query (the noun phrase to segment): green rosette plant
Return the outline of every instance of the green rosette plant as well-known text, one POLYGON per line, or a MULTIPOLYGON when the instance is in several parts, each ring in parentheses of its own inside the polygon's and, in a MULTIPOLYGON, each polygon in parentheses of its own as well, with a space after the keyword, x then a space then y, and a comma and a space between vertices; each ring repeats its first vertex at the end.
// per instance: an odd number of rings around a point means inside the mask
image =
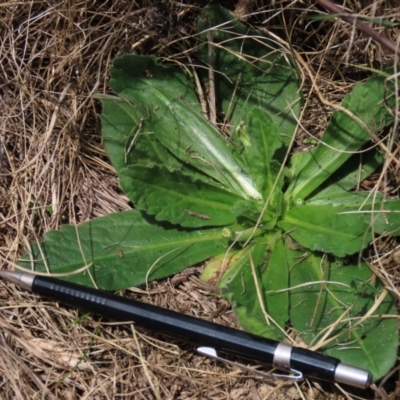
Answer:
POLYGON ((71 273, 65 279, 110 290, 118 290, 174 274, 191 265, 208 260, 202 279, 215 283, 229 300, 242 327, 251 332, 278 340, 284 339, 288 322, 309 347, 339 358, 346 363, 371 370, 375 380, 385 375, 395 362, 398 342, 396 308, 392 298, 359 255, 377 235, 400 235, 400 201, 380 193, 355 190, 359 181, 368 177, 384 161, 371 140, 393 124, 394 87, 383 72, 371 76, 366 82, 357 84, 334 113, 320 143, 310 150, 287 156, 296 131, 301 99, 299 83, 290 53, 276 45, 271 38, 242 24, 221 7, 208 7, 200 18, 197 54, 200 80, 206 81, 208 68, 213 68, 216 105, 225 118, 225 135, 205 117, 196 92, 194 73, 159 63, 155 56, 122 55, 113 62, 110 85, 115 96, 97 95, 102 103, 102 134, 108 155, 119 176, 121 186, 136 208, 130 211, 113 214, 87 222, 78 227, 66 226, 46 234, 42 243, 34 244, 21 261, 21 266, 54 273, 71 273))

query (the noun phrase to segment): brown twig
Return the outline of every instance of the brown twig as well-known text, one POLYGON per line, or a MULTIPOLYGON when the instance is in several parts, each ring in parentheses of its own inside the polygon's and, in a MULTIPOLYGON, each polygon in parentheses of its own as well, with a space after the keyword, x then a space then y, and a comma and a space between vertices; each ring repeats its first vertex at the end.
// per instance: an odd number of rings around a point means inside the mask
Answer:
POLYGON ((370 36, 373 39, 392 51, 396 55, 400 56, 400 49, 399 45, 390 39, 384 36, 364 22, 358 19, 358 17, 350 13, 345 11, 339 6, 333 3, 329 0, 316 0, 318 3, 330 12, 335 14, 342 19, 350 24, 352 24, 358 29, 370 36))

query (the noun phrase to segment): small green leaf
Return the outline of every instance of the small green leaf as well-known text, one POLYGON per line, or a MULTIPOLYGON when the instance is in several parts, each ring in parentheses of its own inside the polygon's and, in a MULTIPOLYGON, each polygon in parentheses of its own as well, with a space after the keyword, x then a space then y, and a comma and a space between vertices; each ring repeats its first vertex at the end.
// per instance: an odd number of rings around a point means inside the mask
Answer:
POLYGON ((381 303, 367 318, 363 318, 375 305, 383 289, 383 285, 374 277, 366 264, 362 262, 358 264, 350 264, 344 267, 338 263, 331 260, 325 255, 312 254, 305 258, 299 258, 297 264, 291 269, 290 282, 292 289, 290 293, 291 311, 291 321, 294 327, 309 345, 316 345, 321 339, 323 342, 322 353, 338 358, 344 363, 371 371, 375 381, 385 375, 395 363, 396 359, 398 340, 396 312, 396 306, 391 296, 386 295, 381 303), (330 329, 328 337, 324 337, 330 329))
POLYGON ((127 195, 135 204, 137 208, 155 216, 157 220, 166 221, 186 227, 217 226, 233 224, 237 218, 230 210, 234 203, 241 198, 212 185, 201 181, 196 181, 178 172, 169 172, 164 168, 156 166, 152 168, 148 168, 140 166, 131 166, 120 170, 120 180, 121 186, 127 195))
POLYGON ((27 252, 19 263, 21 267, 41 272, 71 274, 85 266, 90 267, 83 272, 62 277, 65 279, 89 286, 97 285, 104 290, 116 290, 139 285, 151 280, 171 275, 179 272, 186 267, 197 263, 224 251, 224 245, 228 242, 221 236, 221 229, 205 229, 199 230, 177 229, 169 224, 160 224, 136 210, 116 213, 87 222, 77 228, 72 226, 62 226, 61 230, 46 233, 42 243, 32 245, 31 254, 27 252))
POLYGON ((260 203, 253 200, 238 200, 233 206, 230 210, 232 213, 238 216, 243 216, 254 222, 256 222, 262 209, 260 203))

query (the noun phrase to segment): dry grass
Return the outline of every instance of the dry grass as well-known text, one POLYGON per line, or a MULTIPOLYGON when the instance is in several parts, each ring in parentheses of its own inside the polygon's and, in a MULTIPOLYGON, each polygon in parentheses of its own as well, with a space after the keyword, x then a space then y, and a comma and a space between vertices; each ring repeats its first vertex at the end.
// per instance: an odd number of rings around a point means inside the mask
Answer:
MULTIPOLYGON (((76 224, 111 212, 131 208, 120 189, 114 170, 108 163, 101 141, 99 119, 99 105, 90 98, 94 92, 108 92, 108 71, 114 58, 122 53, 155 54, 170 61, 187 63, 186 52, 194 44, 186 37, 194 31, 196 17, 207 1, 160 2, 119 0, 108 1, 68 0, 57 2, 29 0, 21 1, 12 0, 0 2, 0 253, 2 268, 10 268, 30 241, 39 240, 45 232, 66 223, 76 224)), ((0 284, 0 357, 0 397, 4 399, 207 399, 287 399, 400 398, 398 369, 376 392, 345 393, 342 388, 307 381, 299 386, 282 382, 270 383, 195 355, 191 346, 178 341, 162 341, 155 335, 145 336, 131 326, 104 322, 23 292, 12 286, 0 284)), ((244 20, 256 24, 269 19, 265 26, 293 46, 303 75, 307 112, 302 122, 305 129, 318 136, 326 125, 331 111, 355 83, 368 74, 355 66, 376 67, 393 58, 392 54, 340 20, 309 21, 303 18, 311 11, 320 12, 321 8, 299 1, 276 3, 276 10, 260 0, 228 2, 244 20)), ((179 278, 152 284, 150 293, 135 293, 135 297, 163 306, 232 326, 236 324, 226 302, 209 295, 209 289, 200 286, 194 275, 186 274, 179 278)), ((369 261, 374 270, 395 293, 399 293, 400 245, 394 238, 376 241, 369 261)), ((387 160, 394 154, 385 173, 364 185, 380 182, 381 189, 395 196, 399 195, 399 142, 395 142, 385 153, 387 160)), ((400 6, 397 0, 383 2, 349 1, 349 9, 367 16, 383 16, 388 20, 400 19, 400 6)), ((398 26, 378 28, 386 35, 395 39, 399 36, 398 26)), ((304 132, 299 132, 298 145, 302 143, 304 132)))

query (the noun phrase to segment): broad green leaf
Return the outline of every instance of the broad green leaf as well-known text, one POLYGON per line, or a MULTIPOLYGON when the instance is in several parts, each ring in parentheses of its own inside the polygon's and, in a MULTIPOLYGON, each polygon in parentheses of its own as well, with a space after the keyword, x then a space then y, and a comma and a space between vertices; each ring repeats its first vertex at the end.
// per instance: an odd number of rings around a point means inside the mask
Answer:
POLYGON ((211 261, 211 267, 206 268, 204 279, 214 284, 217 282, 224 296, 228 298, 232 305, 239 322, 243 328, 253 333, 270 338, 280 339, 284 337, 284 325, 288 320, 288 293, 279 291, 287 288, 287 272, 288 264, 282 240, 274 235, 257 239, 256 243, 245 249, 226 255, 220 255, 211 261), (265 241, 272 241, 269 251, 265 246, 265 241), (252 261, 254 266, 254 273, 251 265, 252 261), (267 294, 268 290, 273 292, 267 294))
POLYGON ((385 78, 379 75, 374 75, 366 82, 355 85, 353 91, 344 98, 341 106, 349 112, 335 111, 319 145, 307 154, 296 167, 297 173, 288 189, 286 197, 291 197, 295 200, 300 199, 304 200, 337 171, 356 151, 361 149, 371 138, 366 128, 376 134, 394 120, 384 104, 385 92, 385 78))
MULTIPOLYGON (((276 41, 266 33, 250 29, 239 21, 227 10, 219 6, 210 6, 205 8, 198 24, 201 39, 204 43, 198 47, 198 57, 206 64, 215 70, 215 88, 217 101, 233 126, 237 126, 254 107, 259 107, 271 116, 282 136, 283 142, 287 145, 297 126, 296 119, 299 115, 300 103, 299 85, 296 73, 290 62, 291 56, 285 49, 276 47, 276 41), (212 46, 212 60, 209 59, 209 46, 212 46)), ((207 73, 202 74, 207 78, 207 73)))
POLYGON ((182 162, 171 153, 157 138, 154 134, 146 129, 146 121, 141 118, 141 113, 126 100, 115 97, 103 95, 95 96, 102 101, 103 110, 101 118, 102 126, 102 134, 107 153, 118 174, 123 169, 131 165, 139 166, 152 167, 156 165, 165 167, 170 171, 178 170, 183 174, 198 180, 202 180, 211 185, 210 178, 186 163, 182 162))
POLYGON ((221 234, 221 229, 205 229, 199 230, 177 229, 168 224, 160 224, 136 210, 111 214, 85 223, 79 227, 62 226, 61 230, 46 233, 42 243, 32 245, 32 254, 26 253, 19 263, 21 267, 41 272, 71 274, 85 266, 90 266, 85 272, 62 277, 65 279, 89 286, 95 285, 106 290, 116 290, 139 285, 151 280, 171 275, 179 272, 186 267, 207 259, 222 252, 227 241, 221 234))
POLYGON ((341 204, 337 205, 329 204, 316 205, 312 204, 307 204, 293 208, 286 213, 284 218, 277 225, 285 230, 297 243, 309 249, 321 251, 334 254, 340 257, 362 250, 369 242, 372 234, 368 234, 368 224, 365 220, 364 215, 351 213, 347 214, 342 213, 354 211, 353 207, 346 206, 341 204))
POLYGON ((310 200, 307 204, 320 205, 327 204, 336 205, 341 204, 351 209, 338 214, 338 218, 347 218, 351 219, 354 217, 362 216, 364 221, 365 231, 363 232, 366 238, 372 240, 372 234, 388 234, 396 236, 400 235, 400 200, 396 199, 391 199, 379 193, 367 192, 351 192, 343 194, 319 196, 310 200))
POLYGON ((362 318, 375 306, 384 287, 373 275, 365 263, 353 264, 342 266, 325 255, 312 254, 305 258, 299 258, 290 273, 290 283, 291 321, 294 327, 308 344, 314 346, 322 340, 322 353, 339 358, 343 363, 372 371, 374 381, 385 375, 394 364, 397 358, 398 334, 397 329, 396 306, 391 296, 386 295, 380 305, 365 319, 362 318), (323 339, 326 333, 328 338, 323 339))
MULTIPOLYGON (((234 254, 232 259, 228 258, 228 269, 223 275, 218 285, 221 289, 222 293, 229 301, 241 326, 247 331, 266 337, 276 339, 282 339, 282 333, 271 321, 268 325, 266 315, 264 314, 260 304, 260 300, 257 295, 257 291, 254 279, 257 279, 262 288, 260 272, 259 266, 262 262, 265 256, 265 247, 253 245, 234 254), (253 276, 250 261, 250 256, 257 267, 256 272, 256 276, 253 276)), ((264 303, 265 308, 265 298, 263 293, 261 293, 261 299, 264 303)), ((217 258, 222 261, 224 258, 220 256, 217 258)))
POLYGON ((135 204, 137 208, 155 216, 157 220, 166 221, 186 227, 217 226, 233 224, 237 218, 230 210, 236 201, 241 200, 238 196, 201 181, 195 181, 190 177, 184 175, 179 172, 169 172, 166 168, 158 167, 148 168, 140 166, 130 166, 120 171, 120 180, 121 186, 127 195, 135 204))
MULTIPOLYGON (((329 178, 313 193, 310 195, 310 199, 315 199, 321 196, 333 195, 347 192, 357 187, 362 181, 370 176, 383 162, 383 157, 374 148, 360 154, 356 154, 351 157, 329 178)), ((301 163, 305 163, 309 161, 312 154, 308 151, 306 152, 298 152, 292 155, 291 160, 291 166, 288 171, 288 176, 292 177, 296 175, 298 171, 298 167, 301 163)))
POLYGON ((124 55, 115 60, 111 72, 112 77, 110 84, 113 90, 123 99, 128 101, 140 116, 136 123, 145 122, 146 132, 153 133, 165 147, 183 162, 188 163, 210 177, 226 186, 232 192, 246 198, 261 199, 261 193, 250 176, 246 174, 238 159, 234 157, 229 144, 210 123, 206 120, 202 114, 192 85, 180 70, 158 64, 155 57, 149 56, 124 55))
POLYGON ((140 109, 134 107, 126 100, 113 96, 97 95, 96 98, 100 99, 102 103, 102 110, 101 118, 102 130, 102 135, 108 156, 117 172, 129 165, 142 165, 147 166, 160 165, 164 165, 171 170, 183 168, 183 164, 164 147, 146 125, 147 120, 143 118, 140 109))
POLYGON ((382 195, 364 192, 348 192, 350 193, 327 194, 313 198, 303 204, 293 208, 285 213, 284 217, 277 225, 286 230, 292 238, 301 245, 310 249, 331 253, 337 256, 342 257, 349 254, 353 254, 365 248, 373 238, 373 233, 386 233, 400 235, 400 200, 385 199, 382 195))
POLYGON ((266 308, 268 313, 283 330, 289 318, 288 312, 289 304, 289 296, 286 290, 288 286, 288 275, 290 267, 294 262, 281 236, 281 232, 277 231, 275 234, 271 234, 263 237, 260 241, 267 249, 267 256, 263 263, 259 264, 262 281, 262 288, 266 303, 266 308))

